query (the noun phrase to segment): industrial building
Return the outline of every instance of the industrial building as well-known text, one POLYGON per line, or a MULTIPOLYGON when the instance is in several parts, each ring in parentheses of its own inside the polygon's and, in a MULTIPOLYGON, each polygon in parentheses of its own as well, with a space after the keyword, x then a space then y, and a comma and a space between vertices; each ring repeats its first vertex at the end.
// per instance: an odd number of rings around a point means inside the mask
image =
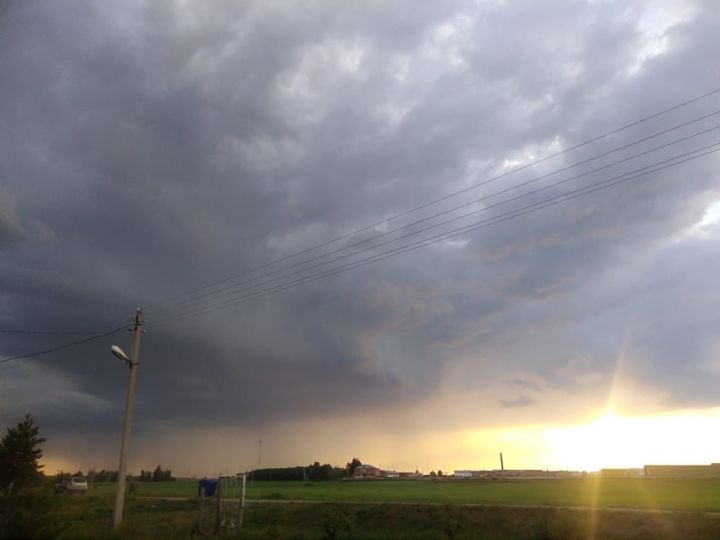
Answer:
POLYGON ((650 478, 720 478, 720 463, 713 463, 709 465, 646 465, 644 468, 644 476, 650 478))
POLYGON ((600 476, 604 478, 636 478, 640 477, 651 478, 720 478, 720 463, 713 463, 708 465, 647 465, 642 468, 626 468, 604 469, 600 470, 600 476))
POLYGON ((584 474, 579 471, 556 471, 528 469, 520 469, 516 470, 512 469, 496 469, 494 470, 455 470, 454 475, 455 478, 474 478, 497 479, 549 479, 578 477, 584 474))
POLYGON ((644 468, 612 468, 610 469, 601 469, 600 476, 604 478, 626 478, 641 477, 645 475, 644 468))

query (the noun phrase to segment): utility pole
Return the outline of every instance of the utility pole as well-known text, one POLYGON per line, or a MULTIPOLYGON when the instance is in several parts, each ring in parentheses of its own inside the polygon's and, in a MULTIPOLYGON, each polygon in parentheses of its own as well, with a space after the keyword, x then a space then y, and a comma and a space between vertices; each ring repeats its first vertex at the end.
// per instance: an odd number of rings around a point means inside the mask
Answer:
POLYGON ((142 311, 139 307, 136 312, 131 354, 128 364, 129 368, 129 377, 120 454, 116 497, 113 518, 113 525, 115 529, 119 528, 122 522, 126 487, 126 464, 132 420, 137 373, 139 357, 140 341, 142 331, 143 319, 142 311))

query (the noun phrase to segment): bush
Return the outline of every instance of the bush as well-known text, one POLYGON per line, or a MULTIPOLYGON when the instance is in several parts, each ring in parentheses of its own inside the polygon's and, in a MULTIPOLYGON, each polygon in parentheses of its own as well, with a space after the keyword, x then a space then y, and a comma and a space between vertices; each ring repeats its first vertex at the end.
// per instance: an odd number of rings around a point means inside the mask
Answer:
POLYGON ((462 524, 454 518, 446 517, 442 523, 442 530, 445 536, 448 540, 452 540, 456 538, 460 532, 462 528, 462 524))
POLYGON ((337 511, 333 509, 327 512, 323 525, 326 540, 337 540, 343 532, 349 535, 352 528, 352 520, 346 513, 337 511))
POLYGON ((47 489, 37 488, 33 489, 29 488, 18 492, 14 495, 0 497, 0 538, 44 538, 55 535, 56 527, 52 511, 57 504, 55 499, 47 489))

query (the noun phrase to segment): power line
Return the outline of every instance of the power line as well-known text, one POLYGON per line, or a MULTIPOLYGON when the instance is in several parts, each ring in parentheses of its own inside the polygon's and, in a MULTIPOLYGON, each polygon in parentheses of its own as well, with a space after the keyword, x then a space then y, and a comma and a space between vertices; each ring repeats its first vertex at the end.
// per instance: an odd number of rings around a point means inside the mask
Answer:
MULTIPOLYGON (((605 152, 539 176, 527 181, 504 189, 469 202, 464 203, 396 228, 335 249, 298 262, 282 268, 229 285, 202 293, 195 291, 168 303, 165 307, 160 309, 155 316, 175 310, 180 306, 199 301, 204 298, 215 296, 220 293, 257 280, 289 270, 369 242, 396 232, 431 220, 507 192, 517 189, 553 175, 557 174, 631 147, 703 120, 720 113, 719 109, 703 116, 622 145, 605 152)), ((610 166, 677 144, 718 129, 720 126, 713 127, 693 134, 615 162, 572 178, 577 178, 610 166)), ((240 277, 227 280, 234 281, 240 277)))
MULTIPOLYGON (((530 184, 557 173, 573 167, 572 165, 562 169, 543 175, 493 193, 468 203, 463 204, 392 230, 380 233, 373 237, 362 240, 286 267, 251 278, 198 296, 174 303, 174 307, 169 307, 154 316, 161 316, 176 310, 181 306, 198 302, 204 299, 215 297, 223 293, 285 271, 305 265, 309 263, 369 242, 460 209, 530 184)), ((710 128, 622 159, 571 177, 543 188, 522 194, 497 204, 484 207, 441 222, 382 243, 318 264, 305 268, 300 269, 287 275, 272 279, 271 281, 292 276, 383 245, 459 220, 479 212, 485 211, 509 202, 599 171, 693 138, 717 130, 720 126, 710 128)), ((672 160, 690 153, 676 156, 672 160)), ((591 158, 580 163, 590 161, 596 158, 591 158)))
POLYGON ((48 349, 38 351, 31 353, 13 356, 0 359, 0 363, 10 362, 10 361, 30 358, 43 355, 48 354, 76 346, 104 337, 114 334, 129 327, 127 323, 124 325, 102 333, 95 334, 89 337, 71 342, 48 349))
POLYGON ((183 292, 147 305, 146 310, 151 308, 168 303, 179 297, 205 290, 274 265, 288 260, 374 228, 451 198, 507 176, 526 169, 608 137, 668 113, 716 94, 720 93, 720 87, 698 96, 639 119, 630 123, 614 129, 575 145, 506 172, 499 175, 420 205, 408 210, 383 219, 379 221, 328 240, 234 275, 202 286, 198 288, 183 292))
POLYGON ((97 331, 58 331, 36 330, 8 329, 0 329, 0 334, 34 335, 88 335, 97 333, 97 331))
POLYGON ((178 314, 161 321, 158 325, 164 324, 194 314, 239 303, 243 301, 252 300, 300 285, 311 282, 362 266, 401 254, 451 238, 506 221, 543 209, 550 206, 586 195, 656 172, 702 157, 715 153, 720 151, 717 149, 673 163, 620 180, 608 183, 616 178, 620 178, 626 175, 615 177, 581 188, 551 198, 480 222, 455 229, 376 255, 368 257, 359 261, 285 284, 276 286, 269 289, 254 292, 239 298, 234 298, 188 312, 178 314))
MULTIPOLYGON (((486 220, 448 231, 407 245, 359 260, 349 264, 267 289, 258 291, 236 298, 231 298, 209 305, 178 313, 158 321, 154 326, 160 326, 179 320, 188 316, 237 304, 243 302, 253 300, 291 288, 328 277, 362 266, 402 254, 471 232, 526 215, 563 202, 581 197, 657 172, 709 155, 720 152, 719 148, 671 163, 628 177, 628 173, 614 177, 546 199, 486 220)), ((719 142, 711 146, 719 146, 719 142)))
MULTIPOLYGON (((676 160, 688 155, 699 152, 708 148, 716 146, 720 143, 716 143, 705 147, 699 148, 690 152, 684 153, 662 161, 657 162, 653 164, 613 177, 608 180, 602 181, 605 182, 633 174, 643 170, 676 160)), ((376 248, 393 242, 406 237, 435 228, 436 227, 428 227, 423 230, 408 234, 392 240, 386 241, 366 249, 360 250, 350 254, 339 257, 331 261, 326 261, 326 262, 316 266, 316 267, 325 265, 333 262, 337 262, 338 260, 347 258, 347 257, 356 255, 362 252, 368 251, 376 248)), ((560 184, 572 179, 568 179, 533 191, 527 194, 520 195, 513 198, 496 204, 486 208, 486 209, 495 207, 500 206, 510 201, 522 198, 529 194, 534 194, 549 188, 555 187, 560 184)), ((232 296, 244 291, 245 290, 251 290, 257 287, 257 285, 253 287, 249 287, 235 291, 235 292, 225 295, 227 296, 232 296)), ((275 278, 259 285, 265 285, 282 278, 275 278)), ((286 278, 295 275, 302 272, 295 272, 294 273, 283 277, 286 278)), ((654 170, 660 170, 666 167, 661 167, 654 170)), ((176 313, 184 311, 180 308, 176 313)), ((302 271, 310 270, 310 268, 307 268, 302 271)), ((459 228, 462 229, 468 226, 464 226, 459 228)), ((441 233, 440 237, 441 236, 447 233, 441 233)), ((168 314, 169 317, 172 317, 172 314, 168 314)), ((279 285, 275 287, 282 287, 282 285, 279 285)), ((395 249, 402 249, 402 245, 401 247, 395 249)), ((469 213, 477 213, 477 211, 469 213)), ((687 161, 686 159, 681 162, 687 161)), ((653 170, 648 172, 654 172, 653 170)), ((580 189, 586 189, 585 187, 580 189)), ((453 230, 459 230, 458 228, 453 230)), ((301 280, 306 278, 300 278, 301 280)), ((250 293, 251 295, 256 293, 250 293)), ((459 216, 462 217, 467 217, 465 216, 459 216)), ((453 220, 447 220, 450 221, 455 221, 453 220)))
MULTIPOLYGON (((256 299, 301 285, 338 274, 352 269, 398 255, 485 227, 506 221, 545 208, 554 204, 575 198, 610 186, 605 186, 576 195, 571 195, 578 191, 584 191, 598 184, 593 184, 592 186, 586 187, 548 199, 539 203, 534 203, 518 210, 513 210, 502 215, 456 229, 386 251, 377 255, 373 255, 352 263, 279 285, 266 289, 253 292, 236 298, 232 298, 185 312, 181 312, 159 321, 158 326, 192 315, 256 299)), ((634 177, 619 181, 612 184, 613 185, 656 171, 648 171, 634 177)), ((670 166, 669 165, 656 170, 661 170, 670 166)))
MULTIPOLYGON (((217 298, 221 302, 201 307, 197 306, 189 312, 177 311, 173 314, 171 309, 166 318, 158 323, 170 322, 197 312, 231 305, 245 300, 257 298, 312 281, 326 277, 419 248, 449 238, 537 211, 552 205, 582 196, 673 166, 719 151, 714 150, 700 155, 670 164, 607 184, 616 178, 621 178, 640 170, 677 159, 683 156, 678 156, 613 178, 559 195, 538 203, 534 203, 518 210, 514 210, 488 220, 462 227, 375 255, 332 269, 263 290, 253 292, 238 298, 232 298, 234 293, 227 299, 217 298), (602 186, 590 189, 594 186, 602 186)), ((545 157, 442 197, 356 230, 265 264, 242 273, 196 289, 192 293, 215 286, 320 248, 400 218, 499 179, 549 160, 660 116, 720 92, 719 88, 640 119, 545 157)), ((0 363, 29 358, 52 353, 108 336, 128 327, 126 323, 124 325, 106 332, 99 333, 52 348, 21 355, 0 359, 0 363)), ((700 118, 663 131, 635 142, 572 165, 544 176, 542 178, 612 153, 690 124, 718 113, 716 111, 700 118)), ((300 263, 302 265, 334 253, 398 231, 469 205, 466 204, 385 233, 380 234, 374 238, 366 240, 300 263)), ((416 232, 393 239, 321 264, 323 266, 349 256, 354 256, 370 249, 374 249, 391 242, 429 230, 467 216, 476 212, 466 214, 416 232)), ((91 332, 74 332, 27 330, 0 329, 0 333, 24 335, 56 335, 87 334, 91 332)), ((576 178, 574 177, 534 191, 480 210, 482 210, 530 195, 576 178)), ((591 172, 612 166, 629 159, 634 159, 637 155, 599 168, 591 172)), ((527 184, 527 182, 488 196, 493 196, 527 184)), ((711 131, 707 130, 680 140, 686 140, 691 137, 711 131)), ((308 267, 300 272, 307 272, 315 267, 308 267)), ((169 299, 152 305, 165 304, 169 299)), ((187 292, 175 296, 174 298, 185 296, 187 292)), ((699 152, 703 148, 687 153, 689 154, 699 152)), ((663 146, 664 147, 681 141, 676 141, 663 146)), ((286 279, 294 274, 281 277, 286 279)), ((218 290, 209 294, 218 294, 218 290)), ((582 173, 579 177, 590 173, 582 173)), ((645 154, 656 149, 638 155, 645 154)))
MULTIPOLYGON (((254 285, 249 284, 307 263, 367 242, 397 231, 405 227, 399 228, 333 251, 295 265, 259 276, 231 286, 203 295, 203 297, 185 301, 157 316, 161 318, 190 307, 181 307, 190 304, 211 301, 219 296, 227 296, 268 284, 280 280, 286 279, 377 248, 413 236, 420 234, 468 217, 475 214, 486 211, 558 186, 579 178, 619 164, 706 133, 719 129, 720 125, 648 150, 542 187, 460 215, 367 247, 334 258, 329 260, 263 281, 254 285)), ((716 145, 710 145, 677 155, 625 173, 621 176, 629 175, 676 160, 709 148, 716 145)), ((488 199, 492 197, 532 183, 548 175, 544 175, 489 195, 480 200, 488 199)), ((410 224, 412 225, 428 220, 426 219, 410 224)))

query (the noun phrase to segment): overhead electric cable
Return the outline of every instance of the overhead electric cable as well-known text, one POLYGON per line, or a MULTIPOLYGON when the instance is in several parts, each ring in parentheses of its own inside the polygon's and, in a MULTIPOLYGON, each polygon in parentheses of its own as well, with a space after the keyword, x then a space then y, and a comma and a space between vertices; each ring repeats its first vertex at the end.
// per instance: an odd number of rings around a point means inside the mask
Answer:
POLYGON ((162 320, 154 326, 157 327, 196 314, 215 309, 219 309, 244 302, 253 300, 291 288, 328 277, 362 266, 414 250, 428 245, 483 228, 534 212, 564 201, 573 199, 661 170, 720 151, 719 149, 672 164, 599 187, 595 184, 566 193, 539 203, 533 204, 481 222, 457 229, 379 254, 368 257, 359 261, 285 284, 216 303, 216 304, 197 308, 191 311, 177 314, 162 320))
POLYGON ((301 255, 382 225, 466 192, 486 184, 536 165, 603 139, 615 134, 691 104, 716 94, 720 93, 720 87, 698 96, 639 119, 552 154, 506 172, 494 177, 415 207, 409 210, 388 217, 369 225, 349 232, 318 244, 279 258, 259 266, 247 270, 238 274, 172 296, 146 305, 146 309, 151 309, 156 306, 164 304, 182 296, 216 286, 296 257, 301 255))
MULTIPOLYGON (((475 214, 486 211, 558 186, 636 158, 713 131, 720 129, 720 125, 711 128, 650 149, 585 172, 542 187, 460 215, 367 247, 304 268, 300 268, 292 272, 267 279, 271 276, 345 250, 393 233, 408 227, 429 220, 442 214, 414 222, 407 226, 398 228, 335 250, 289 267, 280 269, 210 293, 206 293, 203 297, 185 301, 180 303, 173 308, 155 316, 161 318, 177 310, 188 309, 181 307, 190 304, 211 301, 217 297, 240 292, 307 272, 321 267, 400 240, 412 236, 428 231, 468 217, 475 214), (249 285, 258 280, 265 280, 252 286, 249 285)), ((705 146, 628 172, 624 175, 631 174, 669 162, 709 148, 705 146)), ((549 175, 544 175, 488 195, 478 200, 484 200, 530 184, 549 175)))
MULTIPOLYGON (((720 114, 720 109, 700 117, 617 147, 602 153, 539 176, 527 181, 448 209, 390 230, 378 233, 373 236, 332 250, 267 273, 252 277, 234 284, 210 290, 206 292, 196 291, 177 298, 158 310, 154 316, 159 316, 163 313, 171 311, 182 305, 186 305, 218 294, 242 285, 327 257, 337 252, 344 251, 396 232, 456 211, 501 194, 517 189, 553 175, 557 174, 639 144, 718 114, 720 114)), ((713 131, 719 128, 720 126, 710 128, 676 140, 624 159, 609 165, 620 163, 693 138, 713 131)), ((243 276, 239 276, 229 281, 233 281, 243 276)), ((588 172, 573 178, 589 174, 588 172)), ((598 171, 605 166, 590 172, 598 171)))
POLYGON ((0 329, 0 334, 30 335, 87 335, 99 333, 96 331, 57 331, 35 330, 9 329, 0 329))
MULTIPOLYGON (((236 297, 238 291, 227 295, 226 299, 219 298, 204 306, 195 306, 190 310, 172 310, 154 326, 166 324, 197 313, 237 304, 331 276, 477 230, 523 216, 563 202, 593 193, 718 152, 720 148, 679 160, 682 155, 675 157, 531 204, 482 221, 447 231, 424 239, 308 276, 236 297), (638 174, 634 172, 652 167, 657 167, 638 174)), ((244 272, 152 304, 151 306, 161 305, 173 299, 208 289, 331 244, 387 223, 497 180, 554 158, 703 99, 720 92, 719 88, 706 93, 542 158, 403 212, 386 218, 380 221, 256 267, 244 272)), ((63 350, 114 334, 129 327, 127 323, 114 329, 47 349, 0 359, 0 363, 35 357, 63 350)), ((475 211, 435 225, 352 253, 331 261, 326 261, 322 266, 387 244, 429 230, 475 213, 475 211)), ((9 334, 57 335, 84 334, 88 332, 74 332, 0 329, 0 333, 9 334)), ((355 246, 470 205, 466 204, 382 234, 374 238, 353 244, 355 246)), ((569 181, 577 177, 573 177, 559 182, 484 208, 480 211, 524 197, 569 181)), ((663 131, 625 146, 630 146, 719 113, 715 111, 700 118, 663 131)), ((549 174, 553 174, 617 151, 616 149, 586 160, 549 174)), ((720 142, 683 154, 688 155, 720 145, 720 142)), ((634 156, 597 169, 593 172, 634 158, 634 156)), ((527 182, 488 196, 493 196, 527 184, 527 182)), ((716 127, 680 140, 687 139, 710 131, 716 127)), ((320 257, 299 263, 306 264, 320 257)), ((310 267, 300 271, 306 272, 314 268, 310 267)), ((291 274, 280 278, 286 280, 291 274)))
POLYGON ((5 363, 10 361, 30 358, 52 353, 76 346, 104 337, 111 335, 129 327, 127 323, 124 325, 105 332, 96 334, 92 336, 47 349, 42 350, 30 353, 12 356, 0 359, 0 363, 5 363))
MULTIPOLYGON (((349 264, 267 289, 258 291, 236 298, 230 298, 210 305, 199 307, 189 311, 177 313, 155 322, 153 326, 158 327, 192 315, 215 309, 219 309, 279 292, 291 288, 328 277, 362 266, 412 251, 426 246, 529 214, 560 203, 587 195, 657 172, 703 157, 720 152, 720 149, 715 149, 643 172, 632 176, 627 176, 628 173, 614 177, 580 188, 547 199, 494 217, 411 243, 349 264)), ((720 146, 719 142, 710 147, 720 146)))

